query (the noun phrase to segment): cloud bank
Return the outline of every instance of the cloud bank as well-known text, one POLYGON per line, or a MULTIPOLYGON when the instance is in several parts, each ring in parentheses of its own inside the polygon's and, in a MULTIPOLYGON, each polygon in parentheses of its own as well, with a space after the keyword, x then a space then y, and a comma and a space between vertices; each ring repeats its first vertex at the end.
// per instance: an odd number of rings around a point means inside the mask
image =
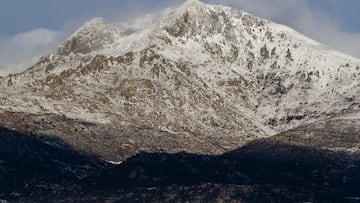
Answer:
MULTIPOLYGON (((207 0, 204 2, 228 5, 239 9, 247 11, 261 17, 283 24, 287 25, 295 29, 309 37, 318 41, 332 48, 354 56, 360 58, 360 33, 353 33, 344 31, 340 22, 333 17, 327 10, 326 8, 321 8, 312 6, 310 0, 234 0, 207 0)), ((343 0, 329 0, 327 3, 335 7, 344 4, 343 0)))
POLYGON ((29 67, 37 61, 40 57, 45 55, 55 48, 60 42, 64 37, 64 33, 57 31, 53 31, 45 29, 35 29, 30 31, 22 33, 17 34, 11 37, 3 36, 0 35, 0 75, 4 76, 10 73, 18 72, 23 70, 29 67))

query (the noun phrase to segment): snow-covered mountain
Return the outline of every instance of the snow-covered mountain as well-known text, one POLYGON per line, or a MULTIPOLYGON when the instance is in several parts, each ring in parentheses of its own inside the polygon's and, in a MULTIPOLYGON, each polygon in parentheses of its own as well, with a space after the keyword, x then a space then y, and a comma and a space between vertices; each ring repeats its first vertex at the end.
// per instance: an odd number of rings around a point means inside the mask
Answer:
MULTIPOLYGON (((111 126, 115 135, 114 144, 125 144, 117 141, 130 132, 122 129, 134 128, 131 133, 140 132, 139 136, 172 137, 179 142, 176 147, 168 146, 168 150, 181 151, 219 153, 234 149, 249 141, 262 137, 268 137, 300 126, 333 118, 360 118, 360 86, 360 60, 333 50, 308 38, 292 29, 226 6, 205 4, 194 0, 185 3, 178 8, 165 10, 161 13, 133 19, 127 22, 110 22, 101 18, 96 18, 86 23, 67 39, 53 52, 39 60, 39 62, 24 72, 0 78, 0 111, 35 115, 60 115, 65 118, 84 121, 101 126, 111 126)), ((145 150, 160 147, 154 142, 150 147, 133 139, 128 135, 128 144, 145 150)), ((50 134, 61 134, 61 129, 52 130, 39 128, 38 132, 50 134)), ((95 127, 90 135, 106 131, 95 127)), ((115 149, 119 146, 110 146, 115 149)))

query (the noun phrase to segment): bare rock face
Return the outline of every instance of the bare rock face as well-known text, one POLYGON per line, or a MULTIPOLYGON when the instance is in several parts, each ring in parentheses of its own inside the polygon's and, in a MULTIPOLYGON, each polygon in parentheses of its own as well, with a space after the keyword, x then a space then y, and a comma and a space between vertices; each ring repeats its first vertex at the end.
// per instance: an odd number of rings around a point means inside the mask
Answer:
POLYGON ((210 35, 215 35, 221 33, 222 29, 221 16, 210 8, 203 4, 199 2, 193 2, 184 4, 182 9, 177 13, 177 18, 170 22, 170 25, 166 26, 165 29, 171 36, 178 37, 191 37, 198 36, 207 37, 210 35))
POLYGON ((115 41, 113 32, 116 32, 116 27, 112 28, 110 23, 107 23, 105 19, 97 17, 93 19, 88 22, 77 31, 67 40, 62 44, 60 46, 56 52, 60 55, 68 55, 72 53, 75 54, 88 54, 91 52, 103 49, 104 45, 113 43, 115 41))

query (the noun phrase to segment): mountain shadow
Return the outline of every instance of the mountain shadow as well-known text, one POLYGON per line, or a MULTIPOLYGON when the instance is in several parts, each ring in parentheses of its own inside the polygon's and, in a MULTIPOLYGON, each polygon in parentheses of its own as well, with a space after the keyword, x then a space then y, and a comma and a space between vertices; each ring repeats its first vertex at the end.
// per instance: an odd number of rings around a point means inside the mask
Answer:
POLYGON ((175 154, 142 152, 128 159, 120 165, 116 166, 110 165, 96 157, 75 151, 60 139, 50 136, 28 135, 0 127, 0 200, 40 202, 107 202, 210 202, 218 201, 233 202, 359 202, 360 192, 360 155, 290 145, 269 139, 257 140, 237 150, 217 156, 193 154, 184 152, 175 154))
POLYGON ((75 151, 69 146, 61 140, 52 136, 45 136, 27 135, 4 128, 0 127, 0 199, 16 199, 30 196, 36 194, 48 193, 64 186, 78 182, 85 177, 103 170, 110 166, 94 156, 88 155, 75 151))
POLYGON ((237 150, 218 156, 211 156, 182 153, 175 154, 153 153, 141 153, 129 159, 122 164, 93 178, 85 180, 88 190, 107 191, 121 191, 123 192, 111 195, 121 201, 131 201, 136 199, 140 201, 171 201, 175 200, 196 201, 237 200, 247 202, 267 202, 271 201, 280 202, 308 201, 313 202, 355 202, 360 195, 360 158, 358 154, 350 154, 288 145, 268 140, 261 140, 249 144, 237 150))

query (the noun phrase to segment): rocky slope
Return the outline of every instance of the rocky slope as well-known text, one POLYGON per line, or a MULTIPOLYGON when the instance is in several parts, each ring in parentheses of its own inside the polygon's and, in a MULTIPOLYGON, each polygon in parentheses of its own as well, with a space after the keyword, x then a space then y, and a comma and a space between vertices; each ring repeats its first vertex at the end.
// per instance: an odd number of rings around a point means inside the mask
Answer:
MULTIPOLYGON (((197 1, 188 1, 179 8, 166 10, 162 14, 148 16, 123 23, 109 22, 101 18, 96 18, 88 22, 62 43, 58 49, 24 72, 0 79, 0 107, 3 112, 10 111, 45 115, 50 114, 63 115, 68 118, 82 120, 98 125, 118 126, 118 128, 131 128, 134 124, 149 129, 145 136, 153 136, 161 131, 176 137, 189 137, 202 143, 208 140, 223 140, 220 147, 211 148, 213 153, 226 152, 256 138, 270 136, 308 122, 326 118, 336 113, 349 112, 357 115, 359 107, 359 60, 328 49, 291 29, 228 7, 204 4, 197 1)), ((206 150, 189 150, 193 152, 206 152, 206 150)), ((123 133, 117 133, 117 137, 127 136, 123 133)))
POLYGON ((15 200, 40 193, 47 194, 51 193, 67 185, 77 184, 81 180, 91 175, 99 173, 112 167, 111 165, 103 161, 94 155, 92 156, 77 152, 71 149, 71 147, 59 139, 48 136, 40 136, 34 135, 30 136, 14 131, 0 127, 0 203, 3 198, 15 200))
MULTIPOLYGON (((281 193, 289 194, 288 199, 276 199, 287 201, 310 201, 312 188, 319 189, 320 193, 329 195, 335 193, 340 199, 359 191, 345 192, 356 183, 348 181, 337 186, 343 178, 359 180, 353 171, 358 171, 360 90, 360 60, 334 51, 312 40, 289 28, 232 8, 218 5, 210 5, 191 0, 176 8, 168 9, 160 13, 134 19, 127 22, 110 22, 99 17, 89 21, 68 38, 55 50, 26 71, 0 78, 0 135, 4 137, 0 154, 7 154, 0 158, 0 169, 8 168, 14 171, 21 171, 17 164, 1 165, 11 162, 8 156, 14 152, 23 163, 30 155, 39 163, 54 156, 57 161, 46 163, 55 167, 54 177, 60 176, 66 169, 75 172, 65 176, 62 183, 48 181, 47 188, 57 183, 59 195, 71 194, 71 190, 87 194, 85 186, 100 178, 95 175, 83 182, 68 180, 78 175, 75 171, 83 171, 86 176, 105 170, 103 177, 127 182, 137 165, 148 166, 148 161, 155 162, 152 167, 166 167, 161 173, 164 181, 175 176, 167 167, 174 163, 155 163, 159 154, 172 161, 171 154, 184 151, 191 154, 175 156, 191 167, 181 171, 190 177, 198 176, 197 170, 206 173, 193 161, 214 167, 228 166, 235 170, 228 173, 211 174, 191 185, 173 180, 155 189, 170 198, 175 193, 181 198, 179 188, 183 186, 185 197, 206 201, 208 197, 200 197, 212 188, 227 187, 225 196, 244 201, 256 198, 258 192, 270 195, 258 201, 267 201, 281 193), (114 168, 104 162, 121 162, 141 151, 156 153, 136 156, 124 165, 114 168), (268 182, 257 182, 256 175, 262 178, 273 177, 284 178, 283 182, 267 179, 268 182), (297 165, 300 161, 303 171, 318 171, 318 175, 298 173, 297 165), (85 169, 73 163, 72 158, 92 167, 85 169), (279 167, 290 164, 280 176, 276 177, 279 167), (244 147, 230 158, 224 153, 244 147), (15 149, 17 141, 27 147, 24 151, 15 149), (296 180, 302 183, 293 189, 288 186, 296 180), (263 167, 251 172, 258 162, 263 167), (58 149, 66 155, 57 158, 58 149), (248 190, 253 191, 249 197, 245 196, 248 190), (245 162, 253 157, 257 162, 245 162), (200 196, 191 196, 195 190, 200 196), (237 193, 244 194, 238 197, 231 196, 237 193), (253 141, 260 144, 247 146, 253 141), (117 177, 120 170, 125 175, 117 177), (227 182, 217 182, 224 177, 227 182), (194 154, 205 154, 210 156, 198 156, 194 154), (330 177, 330 182, 323 177, 330 177), (266 154, 268 159, 262 159, 266 154)), ((128 200, 140 193, 145 194, 144 201, 161 197, 146 196, 142 178, 134 180, 135 190, 123 191, 124 185, 118 185, 112 190, 121 191, 121 197, 109 193, 109 198, 128 200)), ((155 179, 146 183, 153 187, 158 177, 147 169, 138 173, 155 179)), ((42 173, 32 181, 35 189, 46 173, 42 173)), ((18 180, 14 172, 6 181, 18 180)), ((27 165, 43 172, 44 168, 28 164, 27 165)))
POLYGON ((288 145, 280 142, 267 140, 261 140, 249 144, 237 150, 218 156, 214 156, 183 153, 172 154, 158 153, 141 153, 129 159, 121 165, 103 171, 98 175, 89 177, 77 183, 56 189, 50 194, 43 192, 39 194, 35 193, 25 199, 37 202, 50 199, 55 202, 171 202, 255 202, 357 202, 359 192, 360 170, 360 160, 358 154, 349 154, 288 145))

